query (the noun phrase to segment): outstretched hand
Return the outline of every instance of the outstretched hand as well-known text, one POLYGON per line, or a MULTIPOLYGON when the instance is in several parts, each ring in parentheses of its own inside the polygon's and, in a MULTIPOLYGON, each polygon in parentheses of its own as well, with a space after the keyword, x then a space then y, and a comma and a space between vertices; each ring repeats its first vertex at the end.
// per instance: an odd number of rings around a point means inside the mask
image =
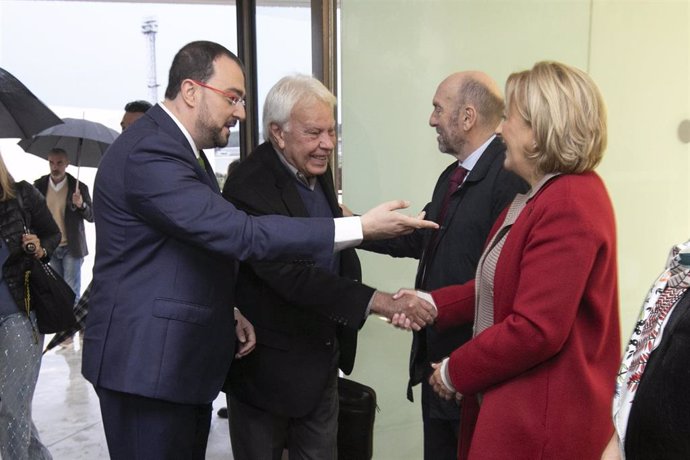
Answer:
POLYGON ((414 217, 408 216, 395 211, 409 207, 410 202, 402 200, 396 200, 383 203, 366 212, 361 218, 363 235, 365 240, 385 239, 399 236, 411 233, 415 230, 427 228, 432 229, 438 229, 438 224, 419 217, 414 217))

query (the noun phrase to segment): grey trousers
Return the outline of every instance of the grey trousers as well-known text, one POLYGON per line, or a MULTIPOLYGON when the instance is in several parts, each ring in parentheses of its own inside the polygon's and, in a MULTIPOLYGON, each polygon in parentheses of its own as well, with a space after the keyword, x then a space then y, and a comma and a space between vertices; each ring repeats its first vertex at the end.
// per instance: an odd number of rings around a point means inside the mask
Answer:
POLYGON ((319 404, 306 416, 299 418, 291 418, 279 416, 244 403, 235 398, 229 393, 227 397, 229 424, 234 460, 280 460, 284 447, 288 450, 288 460, 337 460, 338 402, 337 377, 337 369, 333 369, 332 373, 319 404))
POLYGON ((24 312, 17 313, 0 317, 0 457, 4 460, 49 460, 53 458, 48 450, 41 442, 31 416, 32 400, 40 369, 44 336, 32 330, 31 322, 36 320, 32 311, 31 321, 24 312))

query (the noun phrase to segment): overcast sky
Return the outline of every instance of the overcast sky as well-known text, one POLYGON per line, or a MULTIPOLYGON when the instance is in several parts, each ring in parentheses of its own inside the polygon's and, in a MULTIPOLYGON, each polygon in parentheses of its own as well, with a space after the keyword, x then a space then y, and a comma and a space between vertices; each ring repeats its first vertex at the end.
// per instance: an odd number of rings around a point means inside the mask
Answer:
MULTIPOLYGON (((159 24, 156 39, 156 64, 159 100, 163 97, 169 67, 175 53, 188 42, 201 39, 219 42, 231 50, 237 51, 235 5, 198 5, 150 3, 122 3, 47 0, 0 0, 0 66, 14 75, 61 117, 84 118, 100 122, 118 131, 124 103, 136 99, 149 99, 148 81, 149 45, 140 27, 145 19, 152 18, 159 24)), ((308 8, 287 8, 266 7, 258 9, 257 26, 259 39, 257 45, 259 60, 259 102, 263 100, 269 88, 280 78, 288 73, 301 72, 309 73, 311 68, 310 14, 308 8)), ((25 160, 10 169, 17 178, 34 177, 36 165, 19 149, 25 160)), ((0 148, 9 163, 18 163, 6 157, 17 154, 16 140, 0 140, 0 148)))

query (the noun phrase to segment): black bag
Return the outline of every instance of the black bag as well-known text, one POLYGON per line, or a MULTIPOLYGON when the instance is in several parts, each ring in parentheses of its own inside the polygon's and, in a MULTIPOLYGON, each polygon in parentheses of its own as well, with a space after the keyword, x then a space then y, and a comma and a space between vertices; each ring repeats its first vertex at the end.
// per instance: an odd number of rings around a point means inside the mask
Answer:
MULTIPOLYGON (((70 286, 48 265, 30 255, 24 274, 24 294, 26 311, 34 310, 36 314, 39 332, 44 334, 60 332, 77 324, 73 309, 76 296, 70 286)), ((16 197, 24 225, 25 231, 29 232, 26 223, 25 212, 21 195, 21 190, 17 189, 16 197)))
POLYGON ((24 273, 25 301, 28 308, 35 310, 39 332, 44 334, 60 332, 70 328, 76 324, 76 320, 73 309, 76 295, 69 285, 47 264, 32 257, 31 268, 24 273))
POLYGON ((376 408, 376 393, 372 388, 351 380, 339 377, 338 382, 339 401, 338 434, 337 444, 339 460, 368 460, 372 458, 373 452, 373 432, 376 408))

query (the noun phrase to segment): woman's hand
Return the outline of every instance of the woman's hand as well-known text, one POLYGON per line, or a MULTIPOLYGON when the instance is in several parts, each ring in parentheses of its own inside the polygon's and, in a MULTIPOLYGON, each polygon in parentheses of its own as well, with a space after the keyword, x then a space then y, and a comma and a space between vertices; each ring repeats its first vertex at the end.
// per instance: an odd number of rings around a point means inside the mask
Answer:
POLYGON ((46 253, 45 249, 41 245, 40 240, 37 235, 33 234, 24 234, 22 237, 22 246, 25 252, 33 255, 33 257, 39 260, 45 257, 46 253), (32 244, 34 249, 31 251, 32 244))

